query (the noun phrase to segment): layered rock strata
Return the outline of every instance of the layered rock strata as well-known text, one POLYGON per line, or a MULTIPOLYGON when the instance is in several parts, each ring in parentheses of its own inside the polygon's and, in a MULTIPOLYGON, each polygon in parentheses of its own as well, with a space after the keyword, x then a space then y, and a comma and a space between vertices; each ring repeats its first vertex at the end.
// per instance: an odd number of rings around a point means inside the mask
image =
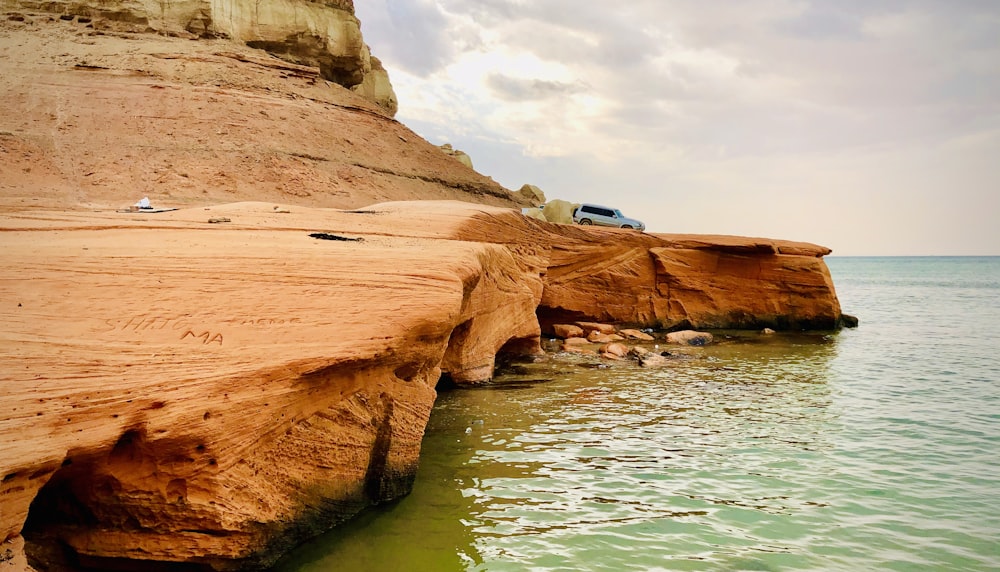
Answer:
POLYGON ((309 0, 191 0, 172 2, 168 0, 122 1, 88 0, 3 0, 0 7, 5 12, 29 12, 55 15, 64 21, 78 21, 93 28, 117 31, 152 32, 179 37, 209 39, 220 38, 263 50, 289 62, 317 68, 322 78, 358 92, 379 105, 391 116, 397 111, 397 102, 386 72, 364 42, 352 0, 331 0, 320 2, 309 0))
POLYGON ((0 96, 5 106, 0 118, 0 200, 13 208, 58 207, 122 207, 148 196, 155 207, 173 207, 224 203, 247 199, 339 208, 353 208, 388 200, 432 199, 458 200, 512 207, 528 206, 527 200, 449 157, 360 95, 321 79, 318 69, 286 62, 226 40, 193 41, 146 33, 96 31, 78 19, 63 21, 49 14, 17 14, 18 20, 0 19, 0 96))
POLYGON ((408 492, 438 380, 475 384, 491 377, 497 355, 538 353, 540 335, 555 323, 595 320, 650 327, 834 327, 840 311, 819 246, 761 239, 663 235, 553 225, 519 215, 532 201, 475 172, 392 119, 387 77, 361 42, 351 2, 151 3, 0 0, 0 95, 6 110, 0 117, 0 318, 5 325, 0 338, 0 570, 59 564, 118 569, 249 569, 265 567, 292 545, 370 506, 408 492), (146 196, 171 212, 114 212, 146 196), (457 199, 509 209, 454 202, 378 203, 404 199, 457 199))
POLYGON ((819 246, 757 239, 660 235, 549 224, 528 218, 513 209, 430 201, 380 204, 353 212, 251 202, 153 213, 24 210, 0 215, 3 240, 0 319, 6 324, 0 343, 0 507, 0 534, 10 567, 70 560, 91 567, 144 570, 163 562, 219 570, 264 568, 295 543, 328 528, 369 506, 407 493, 416 470, 421 438, 442 374, 461 384, 489 379, 497 354, 537 354, 542 327, 566 317, 657 327, 679 324, 726 327, 759 324, 834 327, 840 310, 819 246))

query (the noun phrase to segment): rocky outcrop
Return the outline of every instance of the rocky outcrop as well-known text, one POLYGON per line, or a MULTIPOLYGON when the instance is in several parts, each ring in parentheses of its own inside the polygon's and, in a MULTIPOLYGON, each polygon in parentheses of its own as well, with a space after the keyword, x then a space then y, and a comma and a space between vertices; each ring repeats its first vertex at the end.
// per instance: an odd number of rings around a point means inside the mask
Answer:
POLYGON ((529 184, 525 184, 516 192, 529 201, 535 207, 546 204, 546 198, 544 192, 537 186, 529 184))
POLYGON ((382 107, 391 117, 397 111, 397 102, 386 72, 378 60, 373 58, 363 40, 359 20, 354 16, 353 0, 333 0, 321 2, 306 0, 191 0, 175 3, 168 0, 126 1, 72 0, 3 0, 2 8, 6 12, 17 10, 54 14, 71 20, 75 17, 92 27, 117 30, 150 31, 181 37, 202 38, 222 38, 265 51, 292 63, 316 68, 323 79, 353 90, 382 107))
POLYGON ((545 219, 549 222, 563 224, 573 224, 573 212, 579 205, 560 199, 554 199, 547 202, 541 211, 545 219))
MULTIPOLYGON (((840 311, 819 246, 756 239, 655 235, 541 223, 508 209, 453 202, 382 203, 352 212, 250 202, 157 213, 24 210, 0 216, 4 239, 2 307, 0 442, 6 443, 0 462, 0 533, 15 558, 23 535, 29 561, 57 560, 67 550, 84 566, 142 570, 159 563, 185 563, 218 570, 262 568, 299 540, 328 528, 368 506, 406 494, 416 471, 421 437, 442 375, 461 385, 490 378, 497 354, 537 354, 543 322, 573 314, 581 331, 602 332, 606 320, 660 327, 682 322, 728 326, 755 324, 834 326, 840 311)), ((622 348, 606 345, 603 353, 618 358, 622 348)))
POLYGON ((415 205, 358 212, 323 211, 254 203, 162 213, 46 214, 3 217, 5 275, 16 267, 27 271, 6 287, 2 314, 9 333, 0 346, 4 411, 0 419, 2 538, 16 538, 23 527, 31 559, 50 558, 65 543, 85 565, 103 568, 122 558, 142 570, 152 561, 198 563, 218 570, 264 567, 291 545, 372 505, 407 493, 415 471, 422 434, 442 372, 461 384, 490 378, 497 351, 538 352, 539 329, 534 314, 543 287, 537 262, 498 244, 446 241, 469 217, 458 202, 424 213, 415 205), (361 241, 318 240, 309 236, 318 228, 361 241), (207 224, 208 219, 229 219, 225 226, 207 224), (433 219, 434 232, 422 230, 433 219))
POLYGON ((841 311, 830 275, 822 259, 830 249, 810 244, 776 240, 718 236, 655 235, 600 228, 586 230, 576 226, 560 225, 553 227, 563 239, 553 247, 546 277, 546 288, 537 314, 544 330, 557 323, 570 323, 585 318, 623 324, 648 325, 668 329, 682 328, 801 329, 833 329, 839 326, 841 311))
POLYGON ((707 332, 699 332, 691 330, 682 330, 668 333, 665 339, 666 343, 697 346, 701 346, 712 343, 714 338, 712 334, 707 332))
MULTIPOLYGON (((64 22, 50 13, 23 13, 23 21, 0 19, 0 98, 5 103, 0 126, 0 199, 24 206, 123 207, 147 196, 158 207, 181 207, 249 199, 320 207, 355 208, 382 201, 423 199, 460 200, 518 208, 529 205, 524 199, 448 156, 359 94, 323 80, 318 69, 286 62, 228 40, 193 41, 155 34, 96 30, 79 18, 64 22)), ((376 79, 372 93, 380 94, 376 79)))
POLYGON ((446 143, 439 146, 439 149, 448 156, 453 158, 470 169, 473 169, 473 164, 470 156, 466 153, 460 150, 454 149, 450 143, 446 143))
POLYGON ((387 72, 379 59, 372 56, 370 60, 370 71, 366 72, 361 83, 356 85, 351 88, 354 92, 371 101, 388 111, 390 115, 394 116, 398 109, 398 102, 387 72))

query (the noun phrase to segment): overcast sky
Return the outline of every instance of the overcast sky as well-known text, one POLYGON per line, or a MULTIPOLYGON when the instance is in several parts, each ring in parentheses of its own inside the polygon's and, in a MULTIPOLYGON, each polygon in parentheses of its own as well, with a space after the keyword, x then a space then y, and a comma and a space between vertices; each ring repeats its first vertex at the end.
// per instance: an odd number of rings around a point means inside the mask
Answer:
POLYGON ((581 0, 359 0, 354 3, 366 42, 387 67, 400 103, 398 119, 435 144, 448 142, 471 155, 476 170, 515 190, 526 182, 540 186, 548 197, 613 206, 646 223, 648 231, 747 235, 808 241, 831 247, 837 255, 1000 254, 1000 0, 730 0, 629 0, 619 4, 581 0))

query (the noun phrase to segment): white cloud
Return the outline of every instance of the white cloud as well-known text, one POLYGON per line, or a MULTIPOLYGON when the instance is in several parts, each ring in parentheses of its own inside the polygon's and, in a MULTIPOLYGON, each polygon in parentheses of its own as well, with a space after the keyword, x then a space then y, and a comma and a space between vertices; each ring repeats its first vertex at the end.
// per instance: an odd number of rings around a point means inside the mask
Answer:
POLYGON ((514 189, 524 182, 539 183, 550 197, 612 201, 646 217, 651 230, 765 235, 821 242, 846 253, 1000 252, 1000 231, 981 214, 984 207, 995 207, 1000 176, 992 158, 1000 154, 1000 3, 967 1, 958 6, 943 0, 915 0, 911 2, 767 0, 720 4, 689 0, 636 0, 617 6, 562 0, 515 1, 511 0, 390 0, 356 4, 367 41, 389 70, 400 101, 399 117, 439 143, 447 140, 471 153, 478 169, 514 189), (933 240, 924 229, 943 213, 949 214, 933 240), (949 238, 962 234, 978 237, 975 243, 949 238), (862 224, 849 231, 851 217, 862 224))

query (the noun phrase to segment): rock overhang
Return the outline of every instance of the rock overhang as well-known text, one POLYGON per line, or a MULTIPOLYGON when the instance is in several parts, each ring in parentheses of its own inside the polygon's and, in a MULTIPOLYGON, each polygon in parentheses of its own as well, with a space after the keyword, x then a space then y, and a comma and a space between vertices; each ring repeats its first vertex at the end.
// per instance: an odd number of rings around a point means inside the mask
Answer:
POLYGON ((219 568, 264 566, 322 522, 334 523, 371 504, 405 494, 415 472, 422 435, 442 372, 458 383, 478 383, 490 378, 498 352, 535 353, 547 320, 564 316, 656 327, 676 321, 732 327, 732 319, 836 320, 840 310, 818 247, 796 244, 796 254, 781 254, 783 242, 729 237, 713 248, 712 239, 582 228, 536 221, 514 210, 452 201, 381 203, 352 212, 247 202, 158 213, 37 212, 2 218, 6 264, 21 269, 6 285, 5 297, 22 305, 3 308, 11 342, 0 346, 7 376, 5 402, 13 408, 0 426, 12 447, 3 462, 4 535, 16 543, 26 521, 34 555, 51 537, 68 544, 86 558, 192 562, 219 568), (90 518, 68 522, 48 522, 30 509, 33 500, 40 506, 84 506, 90 518), (365 240, 323 241, 308 236, 318 232, 365 240), (224 226, 206 224, 208 216, 228 219, 224 226))

